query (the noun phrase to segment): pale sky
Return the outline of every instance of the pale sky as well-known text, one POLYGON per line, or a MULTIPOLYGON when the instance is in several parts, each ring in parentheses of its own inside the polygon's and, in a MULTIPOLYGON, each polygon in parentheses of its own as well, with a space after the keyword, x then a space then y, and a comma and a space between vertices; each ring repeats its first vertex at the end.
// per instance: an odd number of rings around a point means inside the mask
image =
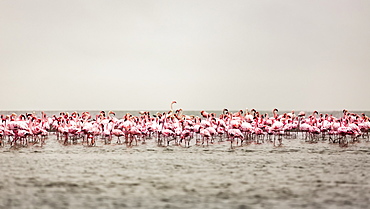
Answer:
POLYGON ((107 1, 87 0, 83 1, 73 0, 52 1, 48 0, 0 0, 0 110, 168 110, 172 100, 179 102, 173 107, 188 110, 200 110, 245 109, 270 110, 274 108, 285 110, 370 110, 370 0, 302 0, 253 0, 226 1, 209 0, 127 1, 121 0, 107 1))

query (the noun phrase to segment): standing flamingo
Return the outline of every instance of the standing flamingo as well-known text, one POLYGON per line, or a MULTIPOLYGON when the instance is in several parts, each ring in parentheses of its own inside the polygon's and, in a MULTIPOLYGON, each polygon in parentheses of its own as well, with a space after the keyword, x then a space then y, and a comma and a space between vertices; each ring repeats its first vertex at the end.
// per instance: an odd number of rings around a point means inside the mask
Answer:
POLYGON ((228 130, 228 134, 230 141, 231 145, 231 149, 233 149, 233 143, 236 138, 237 142, 236 144, 238 145, 238 139, 242 140, 241 141, 241 146, 244 138, 244 136, 240 130, 240 129, 233 128, 228 130))
POLYGON ((172 101, 170 106, 170 110, 168 114, 170 115, 168 116, 173 116, 174 115, 173 104, 174 104, 178 103, 176 101, 172 101))
POLYGON ((206 140, 206 142, 208 147, 208 143, 211 136, 211 134, 207 128, 203 128, 200 130, 200 134, 202 138, 202 146, 206 140))

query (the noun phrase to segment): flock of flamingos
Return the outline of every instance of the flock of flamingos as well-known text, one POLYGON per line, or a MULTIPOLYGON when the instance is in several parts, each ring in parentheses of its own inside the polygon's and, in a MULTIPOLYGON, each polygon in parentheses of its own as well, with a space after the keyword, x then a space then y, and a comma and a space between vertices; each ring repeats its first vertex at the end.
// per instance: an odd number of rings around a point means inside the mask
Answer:
POLYGON ((148 112, 143 111, 137 116, 128 113, 120 119, 115 117, 115 113, 111 111, 107 113, 103 111, 96 115, 92 115, 88 112, 79 113, 75 112, 71 114, 65 112, 49 117, 43 111, 41 117, 37 117, 34 113, 28 114, 21 114, 1 115, 0 126, 0 140, 1 146, 8 144, 12 146, 26 146, 36 144, 44 144, 50 134, 55 134, 58 141, 65 145, 81 144, 87 146, 95 146, 97 141, 107 144, 115 143, 130 146, 136 146, 140 143, 144 143, 148 140, 154 140, 160 146, 180 145, 186 147, 193 145, 209 146, 210 144, 223 142, 230 144, 231 148, 250 143, 269 143, 279 147, 284 139, 296 138, 299 134, 301 139, 313 143, 321 140, 347 147, 349 143, 354 143, 364 139, 369 142, 370 118, 363 113, 358 115, 343 109, 343 115, 339 118, 327 114, 323 115, 315 111, 311 115, 301 111, 297 116, 294 111, 288 113, 278 114, 278 109, 273 109, 271 117, 267 114, 261 114, 254 109, 242 111, 231 112, 226 109, 218 116, 214 113, 200 112, 200 116, 187 115, 180 109, 174 110, 173 105, 177 101, 172 101, 170 111, 152 115, 148 112))

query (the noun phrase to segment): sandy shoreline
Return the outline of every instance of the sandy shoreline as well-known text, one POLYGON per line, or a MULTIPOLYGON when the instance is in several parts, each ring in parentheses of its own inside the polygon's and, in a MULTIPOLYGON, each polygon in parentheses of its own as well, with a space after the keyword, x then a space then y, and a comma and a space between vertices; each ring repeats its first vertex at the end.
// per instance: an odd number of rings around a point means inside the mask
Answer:
POLYGON ((15 150, 6 148, 0 148, 0 179, 0 208, 178 208, 368 208, 370 187, 369 175, 370 167, 368 160, 370 152, 370 144, 365 141, 342 148, 326 143, 308 144, 297 139, 284 141, 283 147, 274 147, 270 144, 243 146, 231 151, 226 144, 217 144, 206 147, 196 147, 184 148, 176 146, 156 147, 154 142, 127 149, 123 146, 108 145, 93 147, 86 147, 75 145, 66 147, 57 142, 53 135, 42 148, 37 146, 15 150))

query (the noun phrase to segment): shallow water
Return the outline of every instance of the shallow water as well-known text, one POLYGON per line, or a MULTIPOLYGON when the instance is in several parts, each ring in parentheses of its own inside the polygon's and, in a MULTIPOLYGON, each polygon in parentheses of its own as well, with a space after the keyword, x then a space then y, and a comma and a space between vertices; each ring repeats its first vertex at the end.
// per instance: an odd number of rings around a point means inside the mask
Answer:
POLYGON ((284 139, 282 146, 276 147, 271 143, 245 145, 231 149, 228 141, 202 146, 193 146, 186 148, 180 146, 158 147, 155 141, 149 140, 146 144, 130 147, 115 144, 105 145, 100 140, 96 147, 87 147, 80 144, 65 146, 57 141, 55 136, 51 135, 44 146, 35 145, 21 148, 11 148, 7 145, 0 149, 0 208, 169 208, 368 208, 370 188, 370 165, 368 161, 370 154, 370 143, 365 139, 344 148, 324 140, 314 144, 307 143, 300 139, 284 139))

